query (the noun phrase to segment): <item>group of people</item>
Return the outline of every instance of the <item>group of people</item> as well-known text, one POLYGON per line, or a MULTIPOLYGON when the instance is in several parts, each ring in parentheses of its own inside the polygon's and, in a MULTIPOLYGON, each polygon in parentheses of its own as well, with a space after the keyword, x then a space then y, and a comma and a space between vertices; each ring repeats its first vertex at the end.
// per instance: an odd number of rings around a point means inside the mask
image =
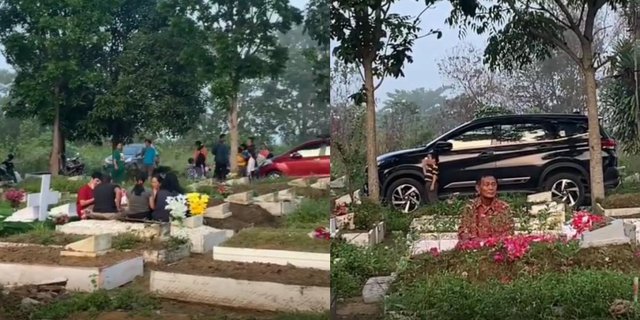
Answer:
MULTIPOLYGON (((505 202, 497 198, 498 192, 498 186, 497 179, 493 176, 487 175, 479 178, 476 183, 476 191, 477 195, 465 208, 462 214, 461 221, 458 230, 458 240, 465 241, 510 236, 514 234, 515 230, 515 223, 509 205, 505 202)), ((427 196, 430 202, 437 201, 438 179, 438 160, 436 155, 430 155, 423 159, 422 165, 427 189, 427 196)))
POLYGON ((158 174, 151 177, 151 190, 144 187, 148 177, 146 172, 137 173, 134 186, 130 192, 126 191, 108 175, 97 172, 91 176, 91 180, 78 191, 77 202, 77 214, 80 219, 92 219, 113 220, 117 219, 150 220, 165 222, 170 221, 170 213, 166 208, 167 198, 173 196, 184 193, 177 176, 173 173, 158 174), (122 201, 126 194, 127 201, 122 201))
MULTIPOLYGON (((117 143, 112 153, 112 158, 111 177, 114 182, 119 184, 123 183, 127 176, 125 158, 123 152, 124 147, 122 143, 117 143)), ((146 173, 148 177, 151 177, 159 162, 157 150, 150 139, 145 139, 145 147, 140 154, 143 158, 143 166, 142 170, 146 173)))
MULTIPOLYGON (((272 159, 273 155, 266 143, 264 143, 261 150, 257 152, 253 137, 250 137, 247 142, 240 145, 237 150, 236 159, 238 166, 238 175, 252 179, 256 177, 256 169, 264 162, 268 159, 272 159)), ((212 148, 212 153, 214 161, 213 177, 218 181, 225 181, 230 171, 230 148, 226 141, 226 134, 221 134, 218 141, 212 148)), ((195 141, 195 149, 193 157, 188 159, 188 163, 187 172, 189 177, 193 179, 200 179, 205 178, 210 170, 207 164, 208 155, 208 151, 201 141, 195 141)))

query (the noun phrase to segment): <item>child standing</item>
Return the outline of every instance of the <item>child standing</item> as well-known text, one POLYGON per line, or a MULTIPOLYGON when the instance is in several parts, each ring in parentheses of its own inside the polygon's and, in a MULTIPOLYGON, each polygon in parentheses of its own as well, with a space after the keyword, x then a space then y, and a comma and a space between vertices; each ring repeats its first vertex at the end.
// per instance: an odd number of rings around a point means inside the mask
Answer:
POLYGON ((426 187, 427 200, 430 204, 438 201, 438 169, 437 160, 431 153, 424 158, 422 162, 422 166, 426 187))

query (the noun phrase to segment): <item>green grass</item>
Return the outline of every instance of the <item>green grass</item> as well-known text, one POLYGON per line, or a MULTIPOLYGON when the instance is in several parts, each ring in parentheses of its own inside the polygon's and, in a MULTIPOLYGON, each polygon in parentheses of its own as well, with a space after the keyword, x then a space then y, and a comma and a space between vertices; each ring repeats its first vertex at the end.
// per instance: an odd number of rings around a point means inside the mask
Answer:
POLYGON ((296 211, 286 216, 285 225, 289 228, 307 229, 312 230, 320 226, 326 225, 330 215, 330 208, 329 199, 304 199, 296 211))
POLYGON ((252 228, 242 230, 224 243, 223 246, 229 247, 248 248, 274 250, 280 250, 299 251, 323 253, 329 253, 331 244, 329 240, 311 238, 308 234, 314 230, 304 229, 283 229, 261 228, 252 228))

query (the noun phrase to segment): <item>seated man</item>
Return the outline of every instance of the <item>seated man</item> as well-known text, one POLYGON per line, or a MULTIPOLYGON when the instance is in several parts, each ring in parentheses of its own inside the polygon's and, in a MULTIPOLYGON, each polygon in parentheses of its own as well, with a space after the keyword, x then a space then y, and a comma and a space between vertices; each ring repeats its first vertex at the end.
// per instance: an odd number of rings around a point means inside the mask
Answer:
POLYGON ((458 238, 462 241, 476 239, 484 239, 492 237, 501 237, 513 235, 514 231, 514 221, 507 203, 496 198, 497 194, 497 180, 492 176, 484 176, 476 183, 476 190, 479 196, 473 200, 465 209, 463 213, 460 226, 458 230, 458 238))
POLYGON ((77 193, 77 202, 76 202, 78 218, 82 219, 86 218, 85 213, 91 209, 94 203, 94 197, 93 193, 95 188, 101 183, 103 176, 100 172, 96 172, 92 174, 91 179, 88 184, 84 185, 77 193))
POLYGON ((117 219, 121 217, 122 210, 121 205, 122 195, 122 191, 120 187, 112 183, 111 177, 105 175, 102 181, 94 190, 94 206, 88 217, 91 219, 95 219, 108 220, 117 219))

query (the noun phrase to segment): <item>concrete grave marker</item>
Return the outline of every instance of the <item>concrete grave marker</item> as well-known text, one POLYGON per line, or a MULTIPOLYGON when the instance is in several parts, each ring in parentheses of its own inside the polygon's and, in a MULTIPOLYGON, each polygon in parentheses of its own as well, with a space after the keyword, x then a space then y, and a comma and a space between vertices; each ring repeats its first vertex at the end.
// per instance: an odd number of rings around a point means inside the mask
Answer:
POLYGON ((530 203, 547 203, 552 201, 552 195, 551 191, 547 191, 549 192, 544 192, 532 194, 527 196, 527 202, 530 203))
POLYGON ((61 256, 73 256, 90 257, 94 257, 106 254, 111 248, 112 244, 112 236, 108 234, 104 234, 100 235, 95 235, 73 243, 69 244, 64 247, 65 251, 60 252, 61 256))
POLYGON ((392 283, 396 278, 393 276, 384 276, 380 277, 375 277, 368 279, 362 291, 363 301, 367 304, 375 303, 383 301, 386 294, 392 283))
POLYGON ((630 243, 633 237, 635 239, 635 225, 628 224, 621 220, 614 220, 612 223, 602 228, 587 232, 582 235, 581 244, 583 248, 630 243))
POLYGON ((61 192, 51 191, 50 187, 51 179, 51 175, 47 174, 41 176, 41 182, 40 193, 30 194, 27 195, 27 207, 36 207, 38 211, 38 221, 45 221, 48 216, 48 206, 53 205, 58 203, 61 197, 61 192))

